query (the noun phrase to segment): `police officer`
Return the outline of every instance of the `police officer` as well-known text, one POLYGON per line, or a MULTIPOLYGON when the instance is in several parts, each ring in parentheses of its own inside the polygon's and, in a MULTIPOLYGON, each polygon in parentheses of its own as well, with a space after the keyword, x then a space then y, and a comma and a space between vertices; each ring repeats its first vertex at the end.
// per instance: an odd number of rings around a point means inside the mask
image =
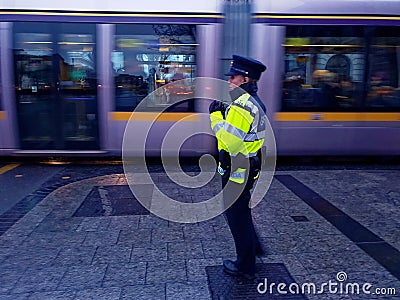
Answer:
POLYGON ((254 227, 249 204, 251 196, 250 192, 259 174, 261 166, 261 149, 264 142, 265 128, 265 107, 257 94, 257 82, 266 68, 262 63, 254 59, 233 55, 230 71, 225 75, 229 76, 230 92, 232 102, 227 108, 222 102, 216 101, 212 102, 209 109, 212 128, 218 141, 219 159, 218 171, 222 177, 222 185, 224 189, 224 201, 226 208, 225 214, 234 239, 237 257, 236 261, 228 260, 223 261, 224 271, 230 275, 243 277, 247 279, 254 279, 256 255, 262 255, 262 250, 254 227))

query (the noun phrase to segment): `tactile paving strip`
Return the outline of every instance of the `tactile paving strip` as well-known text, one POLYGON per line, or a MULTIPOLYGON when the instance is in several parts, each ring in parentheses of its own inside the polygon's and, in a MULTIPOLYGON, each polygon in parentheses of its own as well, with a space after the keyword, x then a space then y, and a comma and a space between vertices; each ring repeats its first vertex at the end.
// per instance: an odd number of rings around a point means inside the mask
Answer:
POLYGON ((210 292, 213 300, 242 299, 277 299, 294 300, 307 299, 304 295, 287 293, 287 294, 278 293, 276 285, 283 282, 288 287, 291 283, 295 283, 293 278, 283 264, 279 263, 269 263, 265 264, 257 264, 256 266, 257 272, 255 281, 251 281, 238 277, 234 277, 226 274, 223 270, 223 266, 212 266, 206 267, 206 270, 210 292), (264 292, 265 287, 270 287, 271 283, 275 283, 275 289, 274 287, 264 292), (264 285, 266 281, 268 285, 264 285))

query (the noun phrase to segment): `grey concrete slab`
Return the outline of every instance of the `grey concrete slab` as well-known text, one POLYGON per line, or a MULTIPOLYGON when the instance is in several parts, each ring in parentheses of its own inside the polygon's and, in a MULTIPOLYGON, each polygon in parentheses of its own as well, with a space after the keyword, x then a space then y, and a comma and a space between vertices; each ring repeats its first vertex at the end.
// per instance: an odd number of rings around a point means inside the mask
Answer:
POLYGON ((88 232, 85 239, 83 243, 84 246, 94 246, 109 245, 113 245, 117 244, 119 235, 120 235, 120 230, 110 229, 111 230, 96 231, 92 232, 88 232))
POLYGON ((96 253, 93 259, 93 264, 119 263, 128 263, 130 260, 132 250, 132 246, 116 245, 106 245, 102 246, 98 246, 96 252, 96 253))
POLYGON ((189 283, 166 283, 166 300, 180 300, 191 299, 206 300, 210 299, 210 294, 207 283, 203 282, 193 282, 189 283))
POLYGON ((349 274, 361 270, 365 270, 374 271, 379 270, 383 272, 386 270, 374 260, 365 254, 362 250, 350 251, 337 251, 334 249, 333 251, 313 252, 296 254, 302 264, 310 274, 314 274, 332 272, 332 273, 336 272, 343 271, 349 274))
POLYGON ((133 245, 136 247, 141 245, 142 244, 150 243, 152 234, 152 229, 148 228, 140 228, 138 229, 122 229, 119 234, 118 240, 118 244, 133 245))
POLYGON ((72 247, 77 247, 81 245, 85 239, 87 232, 78 232, 64 231, 56 232, 52 231, 46 232, 38 232, 34 231, 24 239, 21 245, 23 247, 33 247, 31 246, 39 247, 50 246, 55 248, 72 247))
POLYGON ((223 260, 222 259, 208 258, 206 259, 189 259, 186 261, 187 265, 187 270, 188 280, 191 281, 199 282, 201 281, 206 282, 207 280, 207 276, 206 272, 205 267, 210 266, 212 266, 221 265, 223 260))
POLYGON ((58 300, 56 299, 63 300, 70 300, 75 299, 76 293, 75 291, 53 291, 49 292, 35 292, 30 294, 29 297, 30 300, 53 300, 51 299, 58 300))
POLYGON ((131 215, 127 216, 110 216, 111 221, 109 225, 110 228, 124 230, 131 231, 135 230, 139 228, 140 215, 131 215))
POLYGON ((78 246, 72 247, 61 248, 57 256, 52 263, 53 265, 70 266, 90 265, 94 259, 96 253, 97 247, 93 246, 78 246))
POLYGON ((23 300, 30 299, 28 298, 32 295, 29 293, 23 293, 21 294, 0 294, 0 299, 5 300, 23 300))
POLYGON ((201 240, 210 241, 229 241, 233 239, 233 237, 229 227, 225 224, 223 225, 214 225, 212 226, 215 234, 213 236, 211 233, 210 238, 203 239, 201 240))
POLYGON ((179 282, 183 282, 187 281, 186 262, 183 260, 179 260, 175 261, 164 261, 148 262, 147 266, 146 279, 146 283, 149 284, 179 282))
POLYGON ((232 238, 228 240, 203 240, 202 242, 205 258, 216 258, 231 257, 236 255, 234 245, 233 238, 232 238))
POLYGON ((139 300, 156 300, 165 299, 166 297, 166 289, 165 284, 157 284, 135 285, 123 287, 121 293, 121 298, 119 299, 124 299, 128 300, 132 299, 139 300))
POLYGON ((102 300, 116 300, 120 299, 121 289, 119 288, 97 288, 95 289, 90 289, 78 291, 74 299, 79 300, 95 299, 102 300))
POLYGON ((146 270, 147 265, 145 262, 129 263, 125 264, 121 262, 114 264, 110 264, 107 269, 103 282, 103 287, 122 287, 132 285, 141 284, 145 284, 146 270))
POLYGON ((160 218, 156 216, 152 215, 146 215, 144 216, 140 216, 139 227, 140 228, 145 228, 149 229, 154 228, 161 228, 168 227, 168 221, 160 218))
POLYGON ((0 246, 0 263, 2 259, 8 255, 9 255, 12 250, 9 246, 6 245, 2 246, 4 245, 0 246))
POLYGON ((0 294, 5 294, 12 291, 18 281, 23 275, 25 269, 22 270, 14 269, 1 268, 0 271, 0 294))
POLYGON ((111 219, 107 217, 98 217, 96 218, 85 218, 81 221, 80 226, 75 230, 78 231, 84 231, 91 232, 102 231, 107 230, 111 222, 111 219))
POLYGON ((44 220, 39 223, 34 230, 36 232, 47 232, 72 231, 70 232, 76 231, 76 230, 80 225, 82 220, 69 218, 63 218, 60 222, 60 219, 52 216, 47 216, 44 220))
POLYGON ((57 290, 57 287, 60 282, 66 271, 66 268, 62 267, 45 267, 41 268, 28 268, 21 278, 18 281, 14 287, 11 293, 24 293, 29 292, 48 291, 52 291, 57 290))
POLYGON ((60 249, 52 246, 48 247, 37 247, 33 248, 28 246, 26 247, 20 247, 12 252, 7 258, 7 259, 2 262, 1 267, 11 269, 9 268, 14 268, 18 269, 21 266, 33 266, 35 267, 50 266, 59 253, 60 249))
POLYGON ((141 261, 146 262, 150 262, 165 261, 169 258, 168 257, 167 243, 156 243, 158 244, 150 243, 145 243, 145 242, 141 244, 137 244, 137 246, 133 246, 130 262, 139 262, 141 261))
POLYGON ((167 228, 154 228, 152 231, 152 237, 151 241, 156 243, 163 242, 180 242, 184 241, 183 229, 181 227, 177 227, 169 228, 171 227, 167 228))
POLYGON ((202 247, 202 243, 199 241, 186 241, 182 242, 169 242, 168 245, 168 259, 171 260, 187 259, 198 258, 204 258, 204 252, 202 247))
MULTIPOLYGON (((201 225, 200 227, 198 223, 194 224, 196 225, 184 225, 183 227, 184 239, 186 241, 195 241, 206 240, 215 239, 217 238, 217 234, 213 226, 201 225)), ((221 233, 222 230, 217 230, 218 234, 222 234, 221 233)))
POLYGON ((261 260, 264 263, 284 263, 291 275, 303 275, 305 276, 309 274, 309 273, 302 263, 300 262, 298 257, 296 255, 290 254, 287 254, 283 255, 267 255, 262 257, 261 260))
POLYGON ((105 274, 108 265, 104 264, 105 265, 94 265, 86 266, 82 265, 78 266, 72 266, 67 268, 64 275, 61 279, 58 285, 55 290, 68 290, 66 291, 93 289, 102 287, 102 284, 105 274))

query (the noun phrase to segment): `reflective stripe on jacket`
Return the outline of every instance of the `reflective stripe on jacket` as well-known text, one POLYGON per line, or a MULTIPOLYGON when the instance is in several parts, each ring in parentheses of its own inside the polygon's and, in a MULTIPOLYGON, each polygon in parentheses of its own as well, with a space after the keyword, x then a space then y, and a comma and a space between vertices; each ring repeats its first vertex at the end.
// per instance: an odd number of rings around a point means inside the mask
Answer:
POLYGON ((225 113, 225 119, 220 111, 214 112, 210 115, 211 122, 211 126, 215 134, 218 141, 218 149, 227 151, 232 156, 237 156, 238 154, 242 154, 246 157, 256 156, 259 149, 260 150, 264 142, 265 130, 265 118, 264 114, 256 104, 251 100, 251 96, 249 94, 245 93, 235 100, 227 109, 225 113))
MULTIPOLYGON (((210 115, 211 127, 214 132, 215 133, 219 131, 224 125, 225 121, 224 122, 224 117, 221 111, 218 110, 213 112, 210 115)), ((220 141, 218 139, 218 150, 219 150, 223 149, 220 141)))

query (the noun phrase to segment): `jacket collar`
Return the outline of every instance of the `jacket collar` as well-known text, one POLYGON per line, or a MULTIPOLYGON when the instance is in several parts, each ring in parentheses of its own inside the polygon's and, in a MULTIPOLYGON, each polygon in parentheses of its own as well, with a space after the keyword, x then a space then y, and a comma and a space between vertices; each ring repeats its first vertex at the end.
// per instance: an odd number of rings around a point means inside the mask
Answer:
POLYGON ((254 95, 256 95, 258 88, 256 84, 252 83, 245 83, 240 86, 241 87, 236 87, 236 88, 229 92, 231 97, 232 101, 234 101, 244 94, 247 93, 253 96, 254 95))

